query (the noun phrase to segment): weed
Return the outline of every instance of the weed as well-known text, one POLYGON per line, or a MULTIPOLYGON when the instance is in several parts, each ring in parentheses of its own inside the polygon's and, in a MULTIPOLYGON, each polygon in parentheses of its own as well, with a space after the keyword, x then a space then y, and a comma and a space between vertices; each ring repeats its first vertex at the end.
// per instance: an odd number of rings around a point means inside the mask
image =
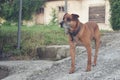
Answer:
POLYGON ((67 43, 67 39, 65 34, 64 36, 64 32, 63 29, 59 28, 58 26, 52 25, 35 25, 31 27, 22 26, 21 29, 21 49, 20 51, 16 49, 17 45, 17 26, 14 25, 10 26, 6 25, 2 25, 1 29, 0 30, 0 47, 3 53, 7 54, 18 55, 22 55, 35 56, 36 54, 36 49, 41 46, 52 45, 62 45, 67 43))

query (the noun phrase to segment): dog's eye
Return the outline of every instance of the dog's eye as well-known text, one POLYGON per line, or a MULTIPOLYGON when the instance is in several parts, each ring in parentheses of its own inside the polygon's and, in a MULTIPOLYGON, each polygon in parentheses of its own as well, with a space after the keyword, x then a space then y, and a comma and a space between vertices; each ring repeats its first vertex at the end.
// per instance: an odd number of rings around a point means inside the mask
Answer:
POLYGON ((71 19, 69 18, 67 18, 67 21, 71 21, 71 19))

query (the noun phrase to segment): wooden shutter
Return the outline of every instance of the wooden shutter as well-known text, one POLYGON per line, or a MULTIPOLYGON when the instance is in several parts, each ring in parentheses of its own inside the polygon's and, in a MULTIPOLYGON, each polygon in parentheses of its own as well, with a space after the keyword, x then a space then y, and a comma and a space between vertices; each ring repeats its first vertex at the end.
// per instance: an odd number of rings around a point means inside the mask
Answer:
POLYGON ((93 7, 89 7, 89 21, 93 21, 99 23, 105 23, 105 6, 91 6, 93 7))

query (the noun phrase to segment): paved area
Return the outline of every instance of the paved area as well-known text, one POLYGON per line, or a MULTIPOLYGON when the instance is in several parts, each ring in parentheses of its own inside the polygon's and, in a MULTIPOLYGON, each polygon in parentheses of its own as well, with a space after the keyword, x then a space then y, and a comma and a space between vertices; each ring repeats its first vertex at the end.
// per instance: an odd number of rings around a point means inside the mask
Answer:
MULTIPOLYGON (((9 76, 1 80, 120 80, 120 32, 116 32, 118 33, 106 33, 102 38, 102 45, 105 45, 101 47, 99 53, 97 66, 93 67, 92 66, 92 71, 88 72, 85 72, 87 59, 87 55, 86 51, 80 54, 81 55, 76 55, 76 69, 75 73, 71 74, 68 74, 70 68, 70 64, 71 62, 70 57, 64 59, 59 61, 40 61, 42 60, 34 61, 4 61, 0 62, 0 65, 5 66, 7 66, 11 71, 9 76)), ((93 57, 94 55, 94 48, 93 50, 93 57)))

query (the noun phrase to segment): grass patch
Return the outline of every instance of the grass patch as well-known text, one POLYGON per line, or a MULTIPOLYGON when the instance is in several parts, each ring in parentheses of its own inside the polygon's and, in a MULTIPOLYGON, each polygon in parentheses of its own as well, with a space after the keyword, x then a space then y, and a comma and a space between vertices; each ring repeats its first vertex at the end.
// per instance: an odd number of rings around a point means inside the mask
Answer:
MULTIPOLYGON (((64 34, 64 29, 63 29, 56 25, 35 25, 30 27, 24 26, 21 27, 21 50, 18 50, 16 49, 17 45, 17 28, 18 30, 17 26, 11 25, 13 26, 7 25, 1 25, 0 28, 0 53, 2 53, 8 56, 22 56, 23 58, 23 56, 27 57, 25 56, 32 58, 36 57, 36 55, 37 51, 36 53, 37 48, 42 47, 40 46, 55 45, 63 45, 68 44, 68 40, 67 35, 64 34)), ((105 34, 102 34, 108 31, 101 31, 101 36, 105 34)))
POLYGON ((3 51, 1 52, 6 54, 13 55, 28 55, 32 57, 35 56, 36 50, 37 48, 41 46, 52 45, 60 45, 67 44, 68 42, 66 37, 68 37, 64 34, 64 30, 57 26, 53 25, 54 26, 44 25, 35 25, 31 27, 23 26, 21 28, 21 49, 20 51, 16 49, 17 45, 17 26, 13 26, 3 25, 0 27, 0 51, 3 51))

